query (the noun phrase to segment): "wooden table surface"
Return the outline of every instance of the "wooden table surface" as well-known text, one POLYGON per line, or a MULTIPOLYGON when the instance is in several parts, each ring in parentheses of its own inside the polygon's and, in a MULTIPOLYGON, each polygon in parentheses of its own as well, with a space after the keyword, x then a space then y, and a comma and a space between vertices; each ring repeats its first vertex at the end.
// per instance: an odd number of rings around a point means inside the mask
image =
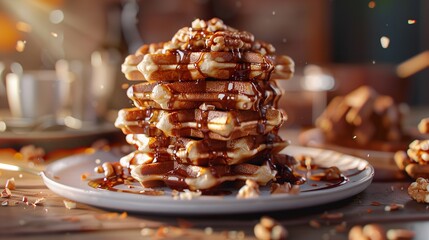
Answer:
MULTIPOLYGON (((41 177, 21 172, 14 172, 1 170, 0 179, 0 186, 2 190, 8 178, 14 177, 16 181, 16 189, 12 191, 12 197, 8 199, 2 197, 1 201, 8 200, 9 206, 0 206, 0 239, 109 239, 164 239, 255 239, 253 229, 262 216, 270 216, 283 225, 289 232, 289 239, 347 239, 347 235, 350 228, 355 225, 364 225, 370 223, 378 223, 386 230, 396 228, 413 230, 416 234, 415 239, 429 239, 429 205, 415 202, 407 195, 407 189, 411 181, 398 170, 392 160, 369 158, 370 163, 375 167, 375 178, 371 185, 364 191, 350 198, 328 204, 289 211, 266 212, 258 214, 225 215, 217 216, 186 216, 143 214, 102 209, 78 203, 76 208, 68 209, 63 205, 64 198, 55 194, 45 187, 41 177), (321 216, 326 213, 340 213, 344 215, 337 219, 327 219, 321 216), (393 203, 405 206, 395 211, 386 211, 385 207, 393 203), (40 198, 44 198, 44 203, 35 205, 31 204, 40 198), (311 226, 310 222, 320 222, 320 227, 311 226), (23 197, 27 197, 29 205, 23 202, 23 197)), ((28 166, 28 162, 19 159, 19 154, 10 149, 0 149, 0 162, 28 166)), ((290 139, 296 138, 297 130, 287 130, 284 135, 290 139)), ((43 164, 36 167, 43 170, 43 164)))

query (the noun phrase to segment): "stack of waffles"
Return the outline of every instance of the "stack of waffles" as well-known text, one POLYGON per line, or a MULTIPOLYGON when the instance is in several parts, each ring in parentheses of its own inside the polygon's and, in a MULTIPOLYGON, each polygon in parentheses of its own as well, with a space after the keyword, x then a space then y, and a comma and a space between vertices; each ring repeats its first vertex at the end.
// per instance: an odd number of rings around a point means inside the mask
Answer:
POLYGON ((122 71, 127 79, 134 82, 127 91, 127 96, 135 103, 133 108, 120 109, 115 125, 125 133, 127 142, 136 146, 136 150, 120 160, 121 165, 130 169, 131 175, 145 187, 161 186, 166 185, 174 189, 205 190, 214 188, 226 182, 242 182, 249 179, 265 186, 268 182, 279 182, 292 181, 293 173, 289 165, 290 157, 278 153, 288 144, 278 136, 278 130, 286 119, 285 113, 275 107, 282 93, 272 78, 273 74, 282 79, 290 79, 294 70, 294 63, 288 56, 274 56, 274 47, 270 44, 255 40, 251 33, 237 30, 225 25, 222 20, 215 18, 208 21, 198 19, 192 22, 192 26, 180 29, 169 42, 144 45, 134 54, 128 56, 122 66, 122 71))

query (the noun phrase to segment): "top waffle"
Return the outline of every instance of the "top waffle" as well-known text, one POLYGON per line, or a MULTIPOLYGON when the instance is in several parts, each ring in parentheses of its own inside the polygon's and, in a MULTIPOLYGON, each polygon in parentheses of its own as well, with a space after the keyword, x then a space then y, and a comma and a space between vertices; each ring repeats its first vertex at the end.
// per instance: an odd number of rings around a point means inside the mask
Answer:
POLYGON ((275 48, 270 44, 255 40, 253 35, 245 31, 241 32, 227 26, 219 19, 214 18, 206 22, 198 19, 193 22, 191 28, 181 28, 170 41, 163 43, 144 45, 133 55, 128 56, 122 66, 122 71, 128 80, 145 80, 150 82, 159 81, 187 81, 212 78, 234 80, 268 80, 272 71, 280 78, 286 79, 290 78, 294 70, 294 63, 288 56, 274 56, 275 48))

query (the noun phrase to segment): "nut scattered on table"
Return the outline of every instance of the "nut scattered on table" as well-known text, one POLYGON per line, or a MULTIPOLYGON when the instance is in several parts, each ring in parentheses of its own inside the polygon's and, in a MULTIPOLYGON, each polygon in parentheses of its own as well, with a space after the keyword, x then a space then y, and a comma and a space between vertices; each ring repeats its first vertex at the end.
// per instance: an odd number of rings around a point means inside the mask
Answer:
MULTIPOLYGON (((409 176, 415 179, 421 177, 425 178, 429 178, 429 139, 416 139, 409 144, 409 147, 406 152, 402 151, 395 152, 394 159, 396 164, 400 170, 404 170, 409 176)), ((429 130, 428 131, 429 121, 429 117, 421 120, 418 126, 419 131, 423 134, 427 134, 429 130)))
POLYGON ((389 229, 386 234, 388 240, 410 240, 414 238, 415 234, 413 231, 406 229, 389 229))
POLYGON ((67 199, 63 200, 64 206, 68 209, 75 209, 77 206, 76 202, 69 200, 65 200, 67 199))
POLYGON ((392 203, 390 204, 386 206, 385 206, 384 210, 387 211, 395 211, 401 209, 405 208, 404 207, 404 205, 402 204, 392 203))
POLYGON ((320 218, 328 220, 336 220, 341 219, 345 216, 344 215, 342 212, 330 213, 324 212, 326 213, 323 213, 320 217, 320 218))
POLYGON ((406 166, 413 162, 411 160, 405 151, 397 151, 394 155, 394 159, 396 164, 400 170, 405 170, 406 166))
POLYGON ((25 145, 27 146, 23 146, 20 150, 20 154, 21 153, 24 160, 26 161, 30 161, 36 163, 40 163, 44 162, 45 151, 43 148, 37 147, 33 145, 25 145))
POLYGON ((425 118, 421 120, 418 125, 418 129, 420 133, 425 134, 429 134, 429 118, 425 118))
POLYGON ((2 191, 0 196, 2 197, 0 198, 10 198, 12 194, 9 188, 5 187, 6 188, 2 191))
POLYGON ((261 218, 259 223, 255 225, 254 229, 254 233, 257 239, 262 240, 267 240, 286 239, 288 236, 288 232, 286 228, 285 228, 273 219, 269 217, 265 216, 261 218))
POLYGON ((40 206, 44 204, 45 202, 45 198, 41 197, 43 198, 39 198, 34 201, 31 205, 35 206, 33 207, 37 206, 40 206))
POLYGON ((418 202, 425 203, 429 203, 429 183, 427 179, 423 178, 417 178, 415 182, 411 183, 409 187, 408 188, 408 193, 410 197, 418 202))
POLYGON ((356 225, 351 228, 348 235, 348 239, 351 240, 384 240, 386 239, 385 235, 385 231, 383 227, 377 224, 368 224, 364 226, 356 225))
POLYGON ((5 186, 5 188, 8 188, 10 190, 15 190, 16 188, 15 180, 12 176, 12 178, 7 179, 5 186))

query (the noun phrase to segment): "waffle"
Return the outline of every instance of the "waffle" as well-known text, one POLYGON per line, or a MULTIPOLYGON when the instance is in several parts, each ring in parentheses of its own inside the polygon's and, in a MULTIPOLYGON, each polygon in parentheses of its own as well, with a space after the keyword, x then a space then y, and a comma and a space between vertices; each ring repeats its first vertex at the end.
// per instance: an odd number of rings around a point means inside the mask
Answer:
POLYGON ((266 134, 271 131, 280 127, 284 121, 285 115, 279 110, 272 108, 268 108, 263 117, 259 111, 247 111, 241 110, 221 111, 215 110, 209 106, 207 110, 197 109, 173 110, 171 111, 151 108, 145 109, 135 108, 123 109, 119 111, 115 124, 116 127, 121 129, 126 134, 144 134, 148 136, 161 136, 159 135, 171 136, 201 138, 205 137, 218 140, 229 140, 249 135, 255 135, 266 134))
POLYGON ((151 82, 158 81, 190 81, 211 78, 227 80, 267 80, 273 70, 283 79, 288 79, 292 76, 294 69, 294 63, 288 56, 274 56, 275 49, 272 45, 262 41, 255 41, 253 35, 245 31, 239 31, 227 26, 218 18, 208 21, 197 20, 192 23, 192 28, 187 27, 181 28, 170 41, 162 43, 144 45, 133 54, 128 56, 122 66, 122 71, 128 80, 143 80, 151 82))
POLYGON ((175 161, 169 161, 144 164, 140 164, 131 170, 132 177, 139 181, 145 187, 150 187, 166 185, 173 189, 180 189, 201 190, 212 189, 220 185, 225 182, 238 181, 243 181, 250 179, 261 185, 265 185, 271 181, 275 181, 282 182, 286 180, 292 182, 296 180, 292 170, 283 162, 288 160, 288 156, 278 154, 273 156, 269 156, 260 164, 255 164, 245 163, 233 165, 196 166, 179 163, 175 161))
POLYGON ((133 101, 135 106, 142 108, 146 108, 151 107, 171 110, 174 109, 194 109, 203 104, 213 105, 217 109, 222 109, 226 110, 230 109, 247 110, 260 110, 260 105, 269 106, 276 106, 282 92, 273 81, 259 84, 254 82, 232 81, 206 81, 202 80, 195 82, 152 83, 141 83, 132 85, 127 92, 128 97, 133 101))
POLYGON ((249 179, 263 185, 271 181, 280 182, 293 182, 296 178, 292 170, 288 156, 277 154, 289 143, 278 136, 278 130, 286 119, 286 114, 277 108, 278 102, 283 93, 274 79, 290 79, 294 72, 294 61, 286 55, 276 55, 273 45, 255 39, 251 33, 237 30, 226 25, 220 19, 214 18, 208 21, 196 19, 190 27, 183 27, 168 41, 143 45, 133 54, 127 56, 122 66, 122 71, 128 80, 145 81, 135 82, 127 89, 127 96, 133 101, 134 107, 120 110, 114 126, 123 131, 129 144, 135 146, 136 150, 120 159, 120 164, 130 170, 131 175, 145 187, 166 185, 174 189, 204 190, 214 188, 225 182, 245 181, 249 179))
POLYGON ((170 50, 163 53, 150 53, 143 55, 129 55, 126 59, 121 68, 127 79, 132 80, 142 80, 151 82, 164 81, 193 81, 202 79, 213 78, 225 80, 266 80, 273 71, 284 79, 290 79, 293 73, 294 63, 288 56, 265 56, 258 53, 250 52, 239 53, 229 52, 185 52, 177 50, 170 50))
POLYGON ((181 163, 200 166, 215 165, 232 165, 250 161, 250 159, 258 160, 261 155, 268 152, 277 153, 286 147, 287 143, 274 134, 253 136, 249 136, 227 141, 207 139, 198 140, 179 137, 148 137, 143 134, 128 134, 126 140, 131 144, 136 145, 138 150, 132 153, 121 160, 123 166, 130 166, 155 162, 173 160, 181 163))

